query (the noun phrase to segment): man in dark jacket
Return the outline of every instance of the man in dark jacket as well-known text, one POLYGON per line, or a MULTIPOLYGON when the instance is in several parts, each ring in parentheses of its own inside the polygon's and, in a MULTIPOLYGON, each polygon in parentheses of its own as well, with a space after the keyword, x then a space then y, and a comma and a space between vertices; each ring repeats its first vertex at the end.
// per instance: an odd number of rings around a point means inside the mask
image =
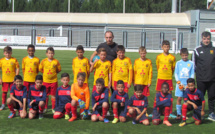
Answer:
POLYGON ((202 91, 203 94, 205 95, 207 89, 208 99, 209 111, 209 115, 208 119, 215 121, 214 107, 215 95, 215 47, 213 47, 211 40, 211 33, 209 32, 203 32, 202 35, 202 40, 200 46, 196 48, 193 52, 193 54, 192 59, 195 65, 196 78, 197 82, 197 88, 202 91))

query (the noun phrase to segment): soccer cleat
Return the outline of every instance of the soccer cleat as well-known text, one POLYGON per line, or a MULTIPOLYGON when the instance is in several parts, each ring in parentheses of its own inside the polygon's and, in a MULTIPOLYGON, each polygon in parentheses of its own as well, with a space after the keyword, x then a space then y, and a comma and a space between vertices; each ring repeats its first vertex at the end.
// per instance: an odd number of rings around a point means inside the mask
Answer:
POLYGON ((147 112, 146 112, 145 116, 146 115, 147 118, 149 116, 147 112))
POLYGON ((65 118, 66 120, 70 119, 70 116, 67 114, 65 114, 65 118))
POLYGON ((215 121, 215 114, 213 112, 209 114, 208 119, 214 121, 215 121))
POLYGON ((114 124, 116 124, 117 123, 119 119, 117 118, 113 118, 115 119, 111 122, 114 124))
POLYGON ((147 116, 151 118, 151 117, 154 115, 150 114, 147 116))
POLYGON ((39 119, 43 119, 43 113, 40 113, 39 115, 39 119))
POLYGON ((177 116, 173 114, 170 114, 169 117, 171 118, 176 119, 177 116))
POLYGON ((9 118, 14 118, 16 116, 16 112, 11 112, 8 117, 9 118))
POLYGON ((68 120, 70 122, 71 122, 77 119, 77 117, 73 117, 68 120))
POLYGON ((134 118, 132 122, 133 125, 137 124, 136 120, 134 118))
POLYGON ((104 123, 109 123, 109 120, 106 118, 104 118, 104 123))
POLYGON ((186 121, 185 123, 184 121, 180 123, 179 126, 182 127, 186 125, 186 121))
POLYGON ((80 115, 81 115, 81 119, 83 119, 83 120, 88 118, 88 110, 84 110, 80 115))
POLYGON ((107 116, 110 116, 111 115, 109 111, 107 112, 107 116))
POLYGON ((52 111, 53 115, 55 112, 55 110, 53 108, 52 111))
POLYGON ((43 111, 43 113, 47 113, 48 110, 45 108, 43 111))
POLYGON ((91 114, 90 110, 89 109, 88 112, 87 110, 89 117, 91 114))
POLYGON ((5 104, 2 104, 0 108, 0 111, 5 109, 5 104))

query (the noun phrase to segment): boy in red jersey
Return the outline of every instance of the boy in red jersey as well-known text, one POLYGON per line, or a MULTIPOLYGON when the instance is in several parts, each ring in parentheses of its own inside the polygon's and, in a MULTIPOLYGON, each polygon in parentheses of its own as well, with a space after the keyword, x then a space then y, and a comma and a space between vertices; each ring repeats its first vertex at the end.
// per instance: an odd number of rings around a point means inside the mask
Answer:
POLYGON ((47 58, 43 59, 39 66, 39 71, 43 73, 43 84, 46 88, 47 95, 46 99, 46 103, 44 112, 46 112, 48 107, 49 94, 50 96, 51 94, 52 110, 53 114, 54 112, 55 104, 55 100, 56 90, 58 86, 58 82, 57 75, 61 70, 61 66, 58 60, 54 58, 54 48, 52 47, 48 47, 46 51, 47 58))
POLYGON ((27 115, 26 109, 26 105, 27 99, 26 101, 27 95, 27 91, 26 87, 22 85, 23 81, 22 77, 20 75, 16 75, 14 79, 15 86, 14 84, 12 87, 10 93, 10 98, 7 99, 7 103, 8 107, 9 108, 11 112, 9 116, 8 117, 8 118, 12 118, 15 117, 16 113, 17 112, 13 109, 15 108, 19 110, 20 111, 18 111, 21 118, 25 118, 27 115))
POLYGON ((125 49, 123 45, 118 45, 117 50, 117 58, 113 61, 112 70, 112 88, 113 86, 115 91, 116 89, 117 81, 120 80, 122 80, 123 81, 125 86, 124 90, 127 94, 128 92, 128 90, 131 86, 132 81, 133 77, 133 75, 132 64, 130 58, 126 57, 125 56, 125 49))
POLYGON ((67 73, 63 73, 62 75, 61 73, 61 78, 62 86, 58 87, 56 93, 56 99, 55 108, 55 112, 53 116, 54 119, 59 119, 63 117, 65 114, 65 118, 67 121, 70 117, 69 115, 71 111, 71 100, 72 100, 70 96, 71 92, 71 86, 69 85, 68 84, 70 80, 69 74, 67 73))
POLYGON ((7 96, 8 88, 11 89, 11 87, 12 87, 15 75, 18 75, 19 73, 19 64, 16 58, 11 57, 12 55, 12 48, 10 46, 6 46, 3 51, 5 57, 0 60, 0 67, 2 71, 2 80, 0 77, 0 85, 2 85, 2 104, 0 108, 0 111, 4 109, 5 108, 5 104, 7 96))
POLYGON ((40 62, 39 57, 38 59, 35 55, 34 57, 35 50, 35 46, 31 44, 27 47, 28 56, 24 57, 22 61, 22 70, 24 78, 24 81, 23 85, 26 86, 27 90, 28 93, 28 91, 30 86, 35 84, 35 78, 39 71, 39 66, 40 62))

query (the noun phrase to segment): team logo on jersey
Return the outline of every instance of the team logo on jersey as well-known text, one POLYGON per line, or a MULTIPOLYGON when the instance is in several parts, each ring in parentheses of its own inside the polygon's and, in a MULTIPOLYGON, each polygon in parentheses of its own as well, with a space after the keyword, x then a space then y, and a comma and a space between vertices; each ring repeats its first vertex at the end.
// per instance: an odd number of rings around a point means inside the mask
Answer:
POLYGON ((66 95, 70 95, 70 91, 65 92, 68 94, 66 95))
POLYGON ((101 95, 101 99, 102 99, 106 96, 105 95, 103 92, 101 95))
POLYGON ((190 67, 190 64, 187 64, 188 67, 190 67))
POLYGON ((146 64, 146 68, 147 67, 150 65, 146 64))
POLYGON ((169 63, 172 63, 172 61, 173 60, 169 59, 169 63))
POLYGON ((107 70, 108 66, 108 65, 106 65, 105 67, 107 70))
POLYGON ((127 66, 127 62, 124 62, 124 65, 127 66))
POLYGON ((125 100, 124 96, 123 98, 122 96, 121 101, 124 102, 125 100))
POLYGON ((141 105, 144 106, 144 101, 141 101, 141 105))
POLYGON ((23 92, 19 92, 20 96, 23 96, 23 92))
POLYGON ((198 100, 199 99, 198 96, 194 96, 194 100, 198 100))
POLYGON ((43 96, 43 92, 40 92, 39 96, 43 96))
POLYGON ((11 62, 9 63, 12 65, 15 63, 11 62))
POLYGON ((213 54, 214 53, 213 50, 210 50, 210 54, 213 54))
POLYGON ((37 62, 34 62, 35 67, 37 64, 37 62))
POLYGON ((83 66, 86 66, 86 63, 83 63, 83 66))
POLYGON ((53 64, 53 68, 57 67, 55 66, 57 65, 53 64))
POLYGON ((83 91, 82 93, 81 91, 81 95, 84 95, 83 91))

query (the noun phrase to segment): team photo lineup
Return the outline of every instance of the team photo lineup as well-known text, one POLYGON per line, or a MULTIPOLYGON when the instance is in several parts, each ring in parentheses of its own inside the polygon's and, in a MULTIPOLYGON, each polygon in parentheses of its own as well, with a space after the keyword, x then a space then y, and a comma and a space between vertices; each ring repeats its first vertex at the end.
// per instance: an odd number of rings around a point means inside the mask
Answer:
POLYGON ((46 52, 47 59, 39 59, 34 54, 36 50, 35 46, 31 44, 27 46, 27 51, 28 55, 22 59, 22 63, 19 63, 16 58, 12 56, 12 47, 6 46, 3 50, 4 57, 0 60, 1 75, 0 82, 2 86, 2 101, 0 111, 7 110, 9 115, 9 119, 16 117, 33 119, 38 118, 43 120, 44 114, 48 111, 49 97, 51 102, 51 110, 53 114, 53 119, 57 119, 64 118, 70 122, 89 119, 93 122, 100 121, 106 123, 130 122, 136 124, 150 125, 149 117, 154 125, 163 124, 167 126, 173 126, 169 118, 182 121, 177 125, 181 127, 186 126, 187 114, 189 111, 193 111, 192 115, 195 125, 200 125, 205 115, 205 101, 204 97, 207 90, 208 100, 208 107, 209 111, 207 119, 215 121, 214 107, 215 95, 215 75, 213 74, 215 67, 215 49, 211 43, 211 32, 203 32, 201 36, 202 40, 200 46, 194 49, 192 54, 192 58, 189 60, 189 53, 187 48, 181 48, 180 52, 181 60, 177 61, 174 55, 169 53, 171 46, 169 40, 163 40, 161 47, 163 52, 157 55, 156 61, 151 61, 147 54, 146 48, 142 46, 138 48, 139 56, 132 64, 130 57, 125 55, 126 50, 124 46, 114 42, 114 33, 111 31, 106 31, 104 35, 106 42, 100 44, 90 57, 84 57, 84 48, 81 44, 76 47, 76 56, 72 62, 73 84, 69 85, 71 74, 62 71, 62 66, 55 56, 55 51, 53 47, 47 47, 46 52), (154 101, 152 106, 148 105, 148 99, 151 90, 156 90, 156 95, 152 96, 154 101), (154 72, 157 72, 156 85, 155 89, 150 88, 154 72), (89 75, 93 75, 94 79, 93 83, 89 82, 89 75), (157 70, 153 70, 152 62, 155 62, 157 70), (60 74, 60 85, 58 85, 58 81, 57 74, 60 74), (113 121, 108 117, 113 113, 113 121), (133 95, 128 95, 129 90, 133 92, 133 95), (176 107, 176 114, 174 114, 173 107, 176 107), (146 109, 152 107, 152 112, 146 109), (174 100, 177 105, 172 105, 174 100), (22 68, 22 76, 19 74, 22 68), (172 100, 175 95, 177 99, 172 100), (172 87, 175 82, 176 87, 172 87), (89 85, 93 87, 91 91, 89 85), (164 116, 162 121, 160 116, 164 116), (9 91, 9 97, 6 96, 9 91))

